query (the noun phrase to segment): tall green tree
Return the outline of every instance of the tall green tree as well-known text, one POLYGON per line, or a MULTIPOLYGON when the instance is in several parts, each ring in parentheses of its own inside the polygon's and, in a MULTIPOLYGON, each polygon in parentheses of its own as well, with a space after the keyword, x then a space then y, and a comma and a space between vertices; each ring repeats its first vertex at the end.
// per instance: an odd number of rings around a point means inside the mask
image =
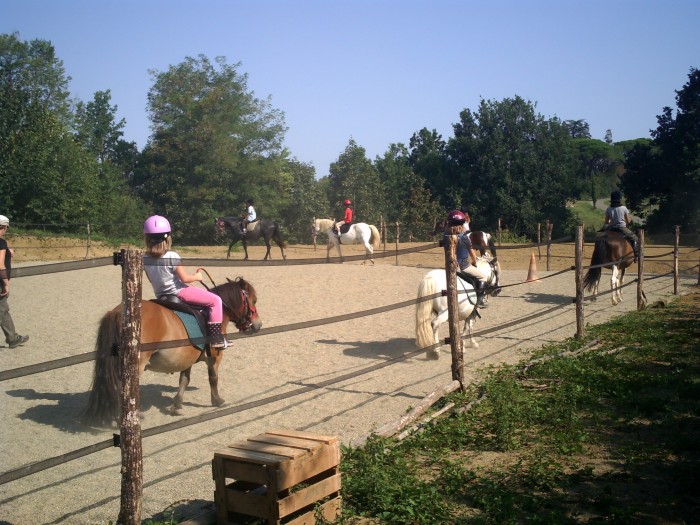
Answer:
POLYGON ((315 178, 315 168, 311 165, 293 160, 286 162, 285 175, 289 182, 286 191, 286 199, 284 205, 280 207, 280 218, 286 241, 308 244, 311 238, 311 225, 314 217, 324 217, 328 215, 326 194, 315 178))
POLYGON ((453 163, 453 187, 459 188, 459 203, 468 207, 473 219, 480 229, 494 228, 500 217, 505 226, 516 233, 532 235, 536 224, 551 219, 560 232, 568 230, 571 216, 564 206, 570 191, 567 186, 574 163, 568 128, 556 119, 546 119, 536 112, 533 103, 517 97, 500 101, 482 101, 477 112, 466 109, 460 113, 460 122, 454 125, 454 138, 449 141, 447 148, 453 163))
POLYGON ((76 104, 75 121, 76 137, 83 147, 94 154, 100 164, 104 164, 109 159, 114 159, 119 142, 123 134, 123 129, 125 125, 125 119, 116 120, 117 106, 110 105, 111 99, 111 90, 96 92, 92 101, 85 103, 80 101, 76 104))
POLYGON ((345 199, 350 199, 353 203, 354 216, 356 221, 378 225, 384 204, 379 177, 376 169, 370 160, 366 158, 366 150, 358 144, 351 138, 347 146, 336 162, 331 163, 328 178, 328 198, 333 216, 337 219, 342 218, 342 204, 345 199))
POLYGON ((65 74, 62 61, 57 57, 51 43, 44 40, 20 41, 18 33, 0 36, 0 197, 3 209, 17 222, 53 224, 60 228, 68 228, 68 223, 82 223, 98 218, 100 198, 96 176, 97 167, 88 154, 74 141, 68 125, 72 118, 69 110, 67 86, 69 79, 65 74))
POLYGON ((652 131, 652 144, 637 144, 628 154, 625 161, 626 170, 622 180, 622 189, 629 207, 640 215, 649 209, 653 210, 647 217, 648 229, 669 231, 675 225, 680 225, 685 232, 695 235, 700 229, 700 70, 691 67, 687 82, 676 94, 676 111, 664 106, 661 116, 657 116, 658 127, 652 131))
POLYGON ((425 127, 413 134, 409 142, 409 160, 413 172, 424 180, 428 190, 440 200, 445 206, 449 206, 454 194, 460 192, 455 186, 455 181, 452 177, 447 159, 446 144, 441 135, 435 130, 430 131, 425 127))
POLYGON ((162 72, 152 71, 153 83, 148 95, 148 107, 153 132, 140 160, 132 183, 141 187, 141 194, 157 212, 168 216, 176 226, 181 241, 199 242, 213 239, 212 219, 218 215, 242 214, 242 206, 247 197, 263 205, 268 215, 275 215, 287 184, 280 177, 284 159, 282 144, 286 130, 283 113, 273 108, 269 100, 258 99, 248 88, 248 76, 239 72, 240 64, 227 64, 225 57, 218 57, 213 64, 207 57, 201 55, 196 58, 190 57, 162 72))
POLYGON ((407 148, 402 144, 392 144, 382 157, 377 157, 375 164, 382 185, 385 205, 384 212, 384 219, 390 225, 397 222, 401 225, 402 237, 417 240, 429 240, 436 220, 443 215, 440 205, 431 200, 431 194, 427 187, 424 179, 413 172, 407 148))

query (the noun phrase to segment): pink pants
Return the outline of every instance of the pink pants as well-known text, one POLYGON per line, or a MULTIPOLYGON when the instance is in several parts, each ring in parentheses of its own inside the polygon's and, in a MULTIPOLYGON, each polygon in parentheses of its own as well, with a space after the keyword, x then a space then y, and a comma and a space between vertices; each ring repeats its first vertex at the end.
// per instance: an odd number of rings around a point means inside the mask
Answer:
POLYGON ((222 323, 222 299, 217 295, 204 289, 192 286, 187 286, 178 293, 178 297, 187 303, 208 308, 209 314, 209 323, 222 323))

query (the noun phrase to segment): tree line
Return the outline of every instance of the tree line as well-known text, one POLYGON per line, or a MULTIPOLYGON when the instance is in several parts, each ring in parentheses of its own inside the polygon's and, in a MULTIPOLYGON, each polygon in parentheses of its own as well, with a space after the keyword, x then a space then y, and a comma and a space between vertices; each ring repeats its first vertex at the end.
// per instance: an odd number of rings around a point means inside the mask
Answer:
POLYGON ((570 200, 606 198, 613 189, 621 188, 631 211, 647 219, 647 226, 663 230, 678 224, 687 231, 697 233, 700 177, 700 73, 691 67, 688 83, 676 92, 677 109, 664 108, 651 137, 615 143, 609 129, 604 141, 591 138, 587 121, 547 118, 536 111, 536 104, 517 96, 500 100, 481 100, 477 109, 463 109, 453 127, 453 136, 445 138, 426 127, 415 132, 406 143, 389 144, 384 154, 368 160, 365 149, 352 139, 329 168, 329 176, 317 179, 314 166, 298 161, 283 143, 287 129, 284 112, 252 94, 240 63, 230 64, 225 57, 191 56, 163 71, 152 70, 147 107, 152 133, 143 149, 123 139, 124 119, 118 120, 109 89, 96 92, 89 102, 72 99, 68 87, 70 79, 49 40, 21 41, 18 33, 0 35, 0 209, 16 223, 63 225, 91 222, 94 230, 107 235, 139 234, 143 219, 154 212, 168 217, 178 232, 178 243, 203 244, 215 242, 214 217, 242 214, 244 200, 254 198, 260 216, 278 221, 289 242, 308 242, 312 217, 340 217, 343 199, 352 199, 357 220, 373 224, 400 222, 402 238, 429 239, 434 223, 451 209, 466 208, 479 228, 493 229, 498 221, 515 235, 533 238, 537 223, 554 222, 556 235, 569 233, 578 220, 566 205, 570 200))

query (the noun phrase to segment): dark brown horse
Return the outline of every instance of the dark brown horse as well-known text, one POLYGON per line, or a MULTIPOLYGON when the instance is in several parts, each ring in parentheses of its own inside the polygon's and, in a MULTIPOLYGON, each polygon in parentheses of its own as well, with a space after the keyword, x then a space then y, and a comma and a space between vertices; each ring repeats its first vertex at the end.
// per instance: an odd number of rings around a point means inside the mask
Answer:
MULTIPOLYGON (((496 246, 492 235, 483 231, 471 231, 469 222, 470 220, 469 214, 465 213, 467 220, 465 223, 465 230, 469 232, 469 238, 473 246, 480 254, 483 257, 487 250, 490 251, 494 261, 497 261, 496 246)), ((446 220, 439 220, 435 223, 432 235, 441 235, 446 229, 446 220)))
POLYGON ((285 250, 286 244, 282 238, 279 225, 275 222, 269 219, 260 219, 247 225, 247 234, 242 233, 241 223, 243 219, 239 217, 220 217, 215 220, 218 233, 224 233, 227 229, 232 238, 228 248, 227 258, 230 258, 231 249, 238 241, 242 241, 245 254, 244 260, 248 260, 247 241, 256 241, 262 237, 265 243, 267 250, 264 260, 271 258, 271 246, 270 239, 274 240, 281 250, 282 256, 286 261, 285 250))
MULTIPOLYGON (((212 405, 219 408, 225 401, 218 394, 218 368, 225 352, 222 348, 201 350, 190 341, 182 321, 173 311, 152 301, 142 301, 141 346, 139 363, 139 377, 145 370, 169 374, 180 372, 179 387, 169 412, 176 415, 181 411, 184 393, 189 383, 192 365, 200 361, 207 363, 212 405)), ((120 339, 121 305, 105 314, 100 322, 96 344, 96 358, 92 385, 87 406, 83 414, 83 421, 90 425, 108 425, 118 417, 120 384, 118 368, 119 358, 114 351, 118 346, 120 339)), ((222 326, 224 333, 229 322, 233 322, 240 331, 258 332, 262 325, 256 309, 257 296, 253 286, 241 277, 210 289, 210 291, 220 296, 224 305, 222 326)))
MULTIPOLYGON (((613 230, 609 230, 600 235, 596 239, 589 269, 585 276, 583 284, 585 289, 595 295, 597 294, 602 271, 602 267, 611 268, 612 272, 611 283, 611 301, 614 306, 622 300, 622 286, 626 268, 632 265, 634 261, 634 253, 632 245, 628 242, 622 234, 613 230)), ((595 296, 590 300, 596 300, 595 296)))

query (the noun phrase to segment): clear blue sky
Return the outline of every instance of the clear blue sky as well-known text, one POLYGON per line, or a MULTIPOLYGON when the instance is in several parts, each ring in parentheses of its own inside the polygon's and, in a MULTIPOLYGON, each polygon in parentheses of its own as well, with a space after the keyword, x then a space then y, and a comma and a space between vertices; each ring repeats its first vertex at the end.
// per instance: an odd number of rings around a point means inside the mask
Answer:
POLYGON ((477 110, 481 99, 500 100, 517 95, 536 104, 537 111, 547 118, 587 120, 593 138, 602 139, 609 128, 615 141, 648 136, 664 106, 675 108, 675 92, 686 83, 690 67, 700 67, 700 0, 431 0, 117 0, 0 0, 0 33, 19 32, 21 41, 39 38, 51 41, 65 66, 73 96, 88 102, 97 90, 110 90, 120 118, 126 118, 125 139, 144 147, 150 133, 146 104, 152 81, 149 70, 163 71, 189 56, 226 57, 228 64, 241 63, 239 72, 249 74, 249 87, 259 99, 271 97, 272 106, 284 112, 288 129, 284 143, 293 157, 315 166, 317 177, 327 176, 330 163, 336 161, 351 139, 364 148, 370 161, 383 154, 393 142, 408 144, 411 135, 422 128, 435 129, 447 140, 463 109, 477 110))

